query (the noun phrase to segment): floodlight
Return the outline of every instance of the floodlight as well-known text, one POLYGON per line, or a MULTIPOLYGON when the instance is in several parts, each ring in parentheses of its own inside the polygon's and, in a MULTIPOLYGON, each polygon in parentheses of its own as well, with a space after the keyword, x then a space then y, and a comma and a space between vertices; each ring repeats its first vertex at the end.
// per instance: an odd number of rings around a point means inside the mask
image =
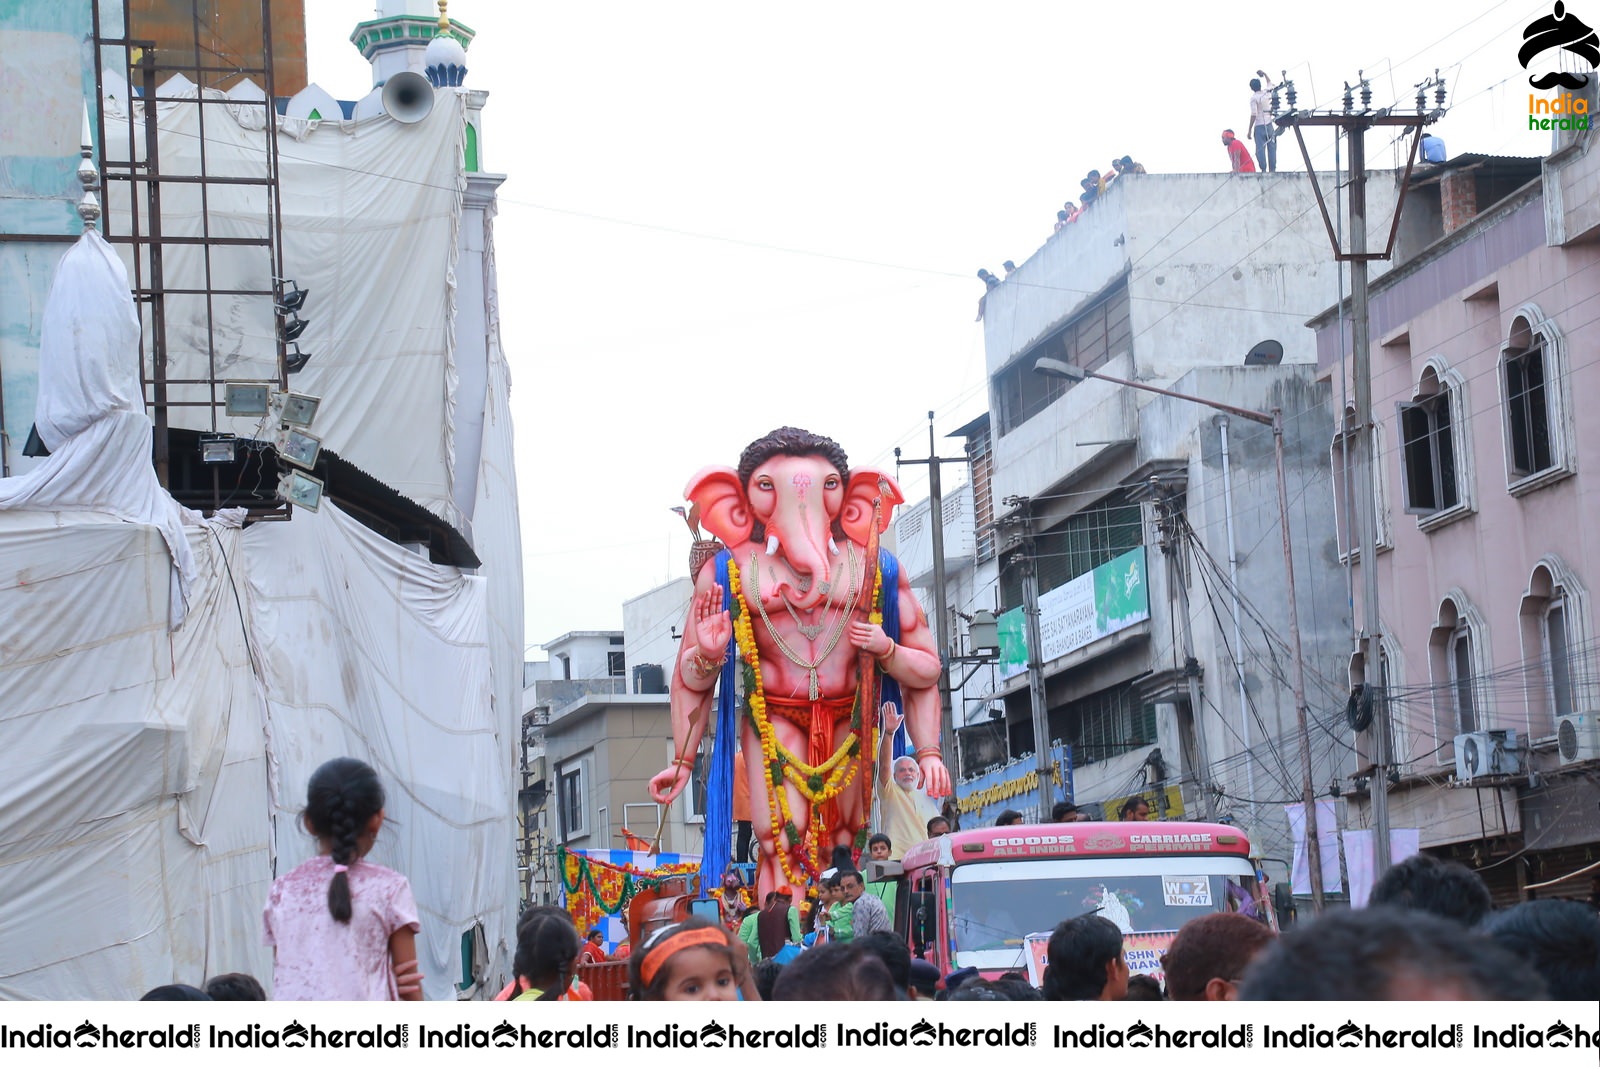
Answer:
POLYGON ((289 320, 279 324, 279 330, 282 340, 286 343, 294 341, 304 332, 310 321, 302 319, 296 314, 292 314, 289 320))
POLYGON ((199 447, 202 462, 208 464, 221 464, 234 462, 236 455, 236 439, 233 434, 219 433, 200 434, 199 447))
POLYGON ((294 281, 285 279, 280 285, 277 306, 278 313, 287 315, 298 311, 303 306, 310 290, 300 289, 294 281))
POLYGON ((279 443, 278 450, 281 457, 291 463, 309 470, 314 468, 321 448, 321 439, 315 436, 297 429, 288 428, 279 443))
POLYGON ((301 352, 298 343, 290 342, 287 347, 291 350, 285 357, 285 370, 287 374, 293 374, 303 369, 313 354, 309 352, 301 352))
POLYGON ((313 424, 320 402, 320 397, 289 392, 280 394, 282 405, 281 421, 287 424, 309 428, 313 424))
POLYGON ((270 408, 272 386, 270 382, 243 381, 225 383, 225 408, 227 416, 246 417, 256 417, 265 416, 270 408))
POLYGON ((281 477, 278 486, 278 496, 291 504, 314 512, 319 509, 324 485, 322 480, 298 470, 293 470, 281 477))

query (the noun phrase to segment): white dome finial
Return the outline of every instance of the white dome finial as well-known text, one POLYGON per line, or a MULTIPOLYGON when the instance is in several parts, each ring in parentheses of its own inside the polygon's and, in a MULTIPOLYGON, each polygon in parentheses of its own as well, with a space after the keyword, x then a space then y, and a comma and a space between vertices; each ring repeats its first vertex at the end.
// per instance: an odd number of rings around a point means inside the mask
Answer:
POLYGON ((424 72, 435 88, 462 86, 467 70, 465 48, 457 38, 447 14, 448 0, 438 0, 439 16, 437 34, 429 44, 424 54, 423 63, 424 72))

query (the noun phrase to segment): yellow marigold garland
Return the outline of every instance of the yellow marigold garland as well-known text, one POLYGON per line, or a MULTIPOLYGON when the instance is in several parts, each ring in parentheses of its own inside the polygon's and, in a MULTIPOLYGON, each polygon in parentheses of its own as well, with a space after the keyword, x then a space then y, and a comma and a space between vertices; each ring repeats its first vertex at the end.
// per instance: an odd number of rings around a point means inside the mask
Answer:
MULTIPOLYGON (((826 829, 820 806, 844 793, 861 768, 863 714, 859 681, 851 719, 851 734, 826 761, 813 767, 779 742, 767 711, 759 654, 750 611, 744 600, 739 568, 735 560, 729 559, 728 570, 735 641, 745 666, 745 703, 759 736, 768 773, 768 804, 776 850, 785 879, 793 885, 802 882, 790 862, 790 851, 797 848, 800 865, 811 878, 817 877, 826 829), (803 841, 789 807, 784 781, 791 783, 812 804, 812 830, 803 841)), ((876 568, 869 618, 874 625, 881 625, 882 568, 876 568)), ((866 731, 869 752, 876 750, 876 718, 866 731)))

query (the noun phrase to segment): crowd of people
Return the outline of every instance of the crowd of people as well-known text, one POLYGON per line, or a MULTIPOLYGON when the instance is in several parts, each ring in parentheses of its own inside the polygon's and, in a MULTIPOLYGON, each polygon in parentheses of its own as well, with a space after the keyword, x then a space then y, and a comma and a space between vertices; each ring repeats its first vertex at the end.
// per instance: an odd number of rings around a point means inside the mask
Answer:
MULTIPOLYGON (((1600 877, 1591 900, 1531 900, 1496 911, 1483 879, 1464 866, 1420 853, 1390 868, 1377 880, 1366 908, 1331 910, 1280 935, 1256 911, 1209 912, 1182 925, 1161 960, 1164 982, 1129 971, 1120 926, 1097 913, 1063 919, 1050 934, 1039 989, 1019 970, 986 977, 970 966, 943 974, 931 961, 913 958, 905 938, 893 932, 896 881, 868 881, 848 848, 837 848, 814 896, 797 905, 788 886, 775 889, 730 927, 696 915, 654 932, 630 953, 626 942, 608 957, 599 929, 581 935, 567 910, 546 904, 528 908, 518 919, 512 979, 495 999, 514 1002, 590 1000, 594 994, 580 978, 584 965, 626 959, 630 997, 639 1000, 1536 1000, 1600 1000, 1600 877)), ((311 776, 303 822, 320 852, 273 882, 264 910, 264 939, 273 948, 273 995, 280 1000, 422 999, 415 944, 420 922, 406 877, 365 859, 384 823, 384 790, 372 768, 354 759, 335 759, 311 776)), ((231 973, 212 977, 203 986, 164 985, 147 992, 145 1000, 266 1000, 266 991, 254 975, 231 973)), ((881 862, 893 853, 892 839, 879 833, 869 840, 866 859, 881 862)), ((1123 820, 1149 819, 1149 802, 1134 796, 1118 812, 1123 820)), ((951 818, 940 814, 925 826, 930 838, 951 832, 951 818)), ((1065 823, 1084 817, 1072 803, 1061 803, 1051 820, 1065 823)), ((1007 810, 996 825, 1020 824, 1022 813, 1007 810)))

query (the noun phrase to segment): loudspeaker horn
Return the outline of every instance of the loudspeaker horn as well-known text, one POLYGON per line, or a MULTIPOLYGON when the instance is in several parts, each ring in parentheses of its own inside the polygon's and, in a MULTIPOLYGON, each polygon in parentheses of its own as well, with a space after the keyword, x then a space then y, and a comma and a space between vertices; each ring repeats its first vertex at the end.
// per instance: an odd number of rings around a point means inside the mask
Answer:
POLYGON ((385 111, 398 122, 412 124, 422 121, 431 111, 434 105, 434 87, 424 75, 409 70, 391 76, 385 83, 382 94, 382 102, 385 111))

